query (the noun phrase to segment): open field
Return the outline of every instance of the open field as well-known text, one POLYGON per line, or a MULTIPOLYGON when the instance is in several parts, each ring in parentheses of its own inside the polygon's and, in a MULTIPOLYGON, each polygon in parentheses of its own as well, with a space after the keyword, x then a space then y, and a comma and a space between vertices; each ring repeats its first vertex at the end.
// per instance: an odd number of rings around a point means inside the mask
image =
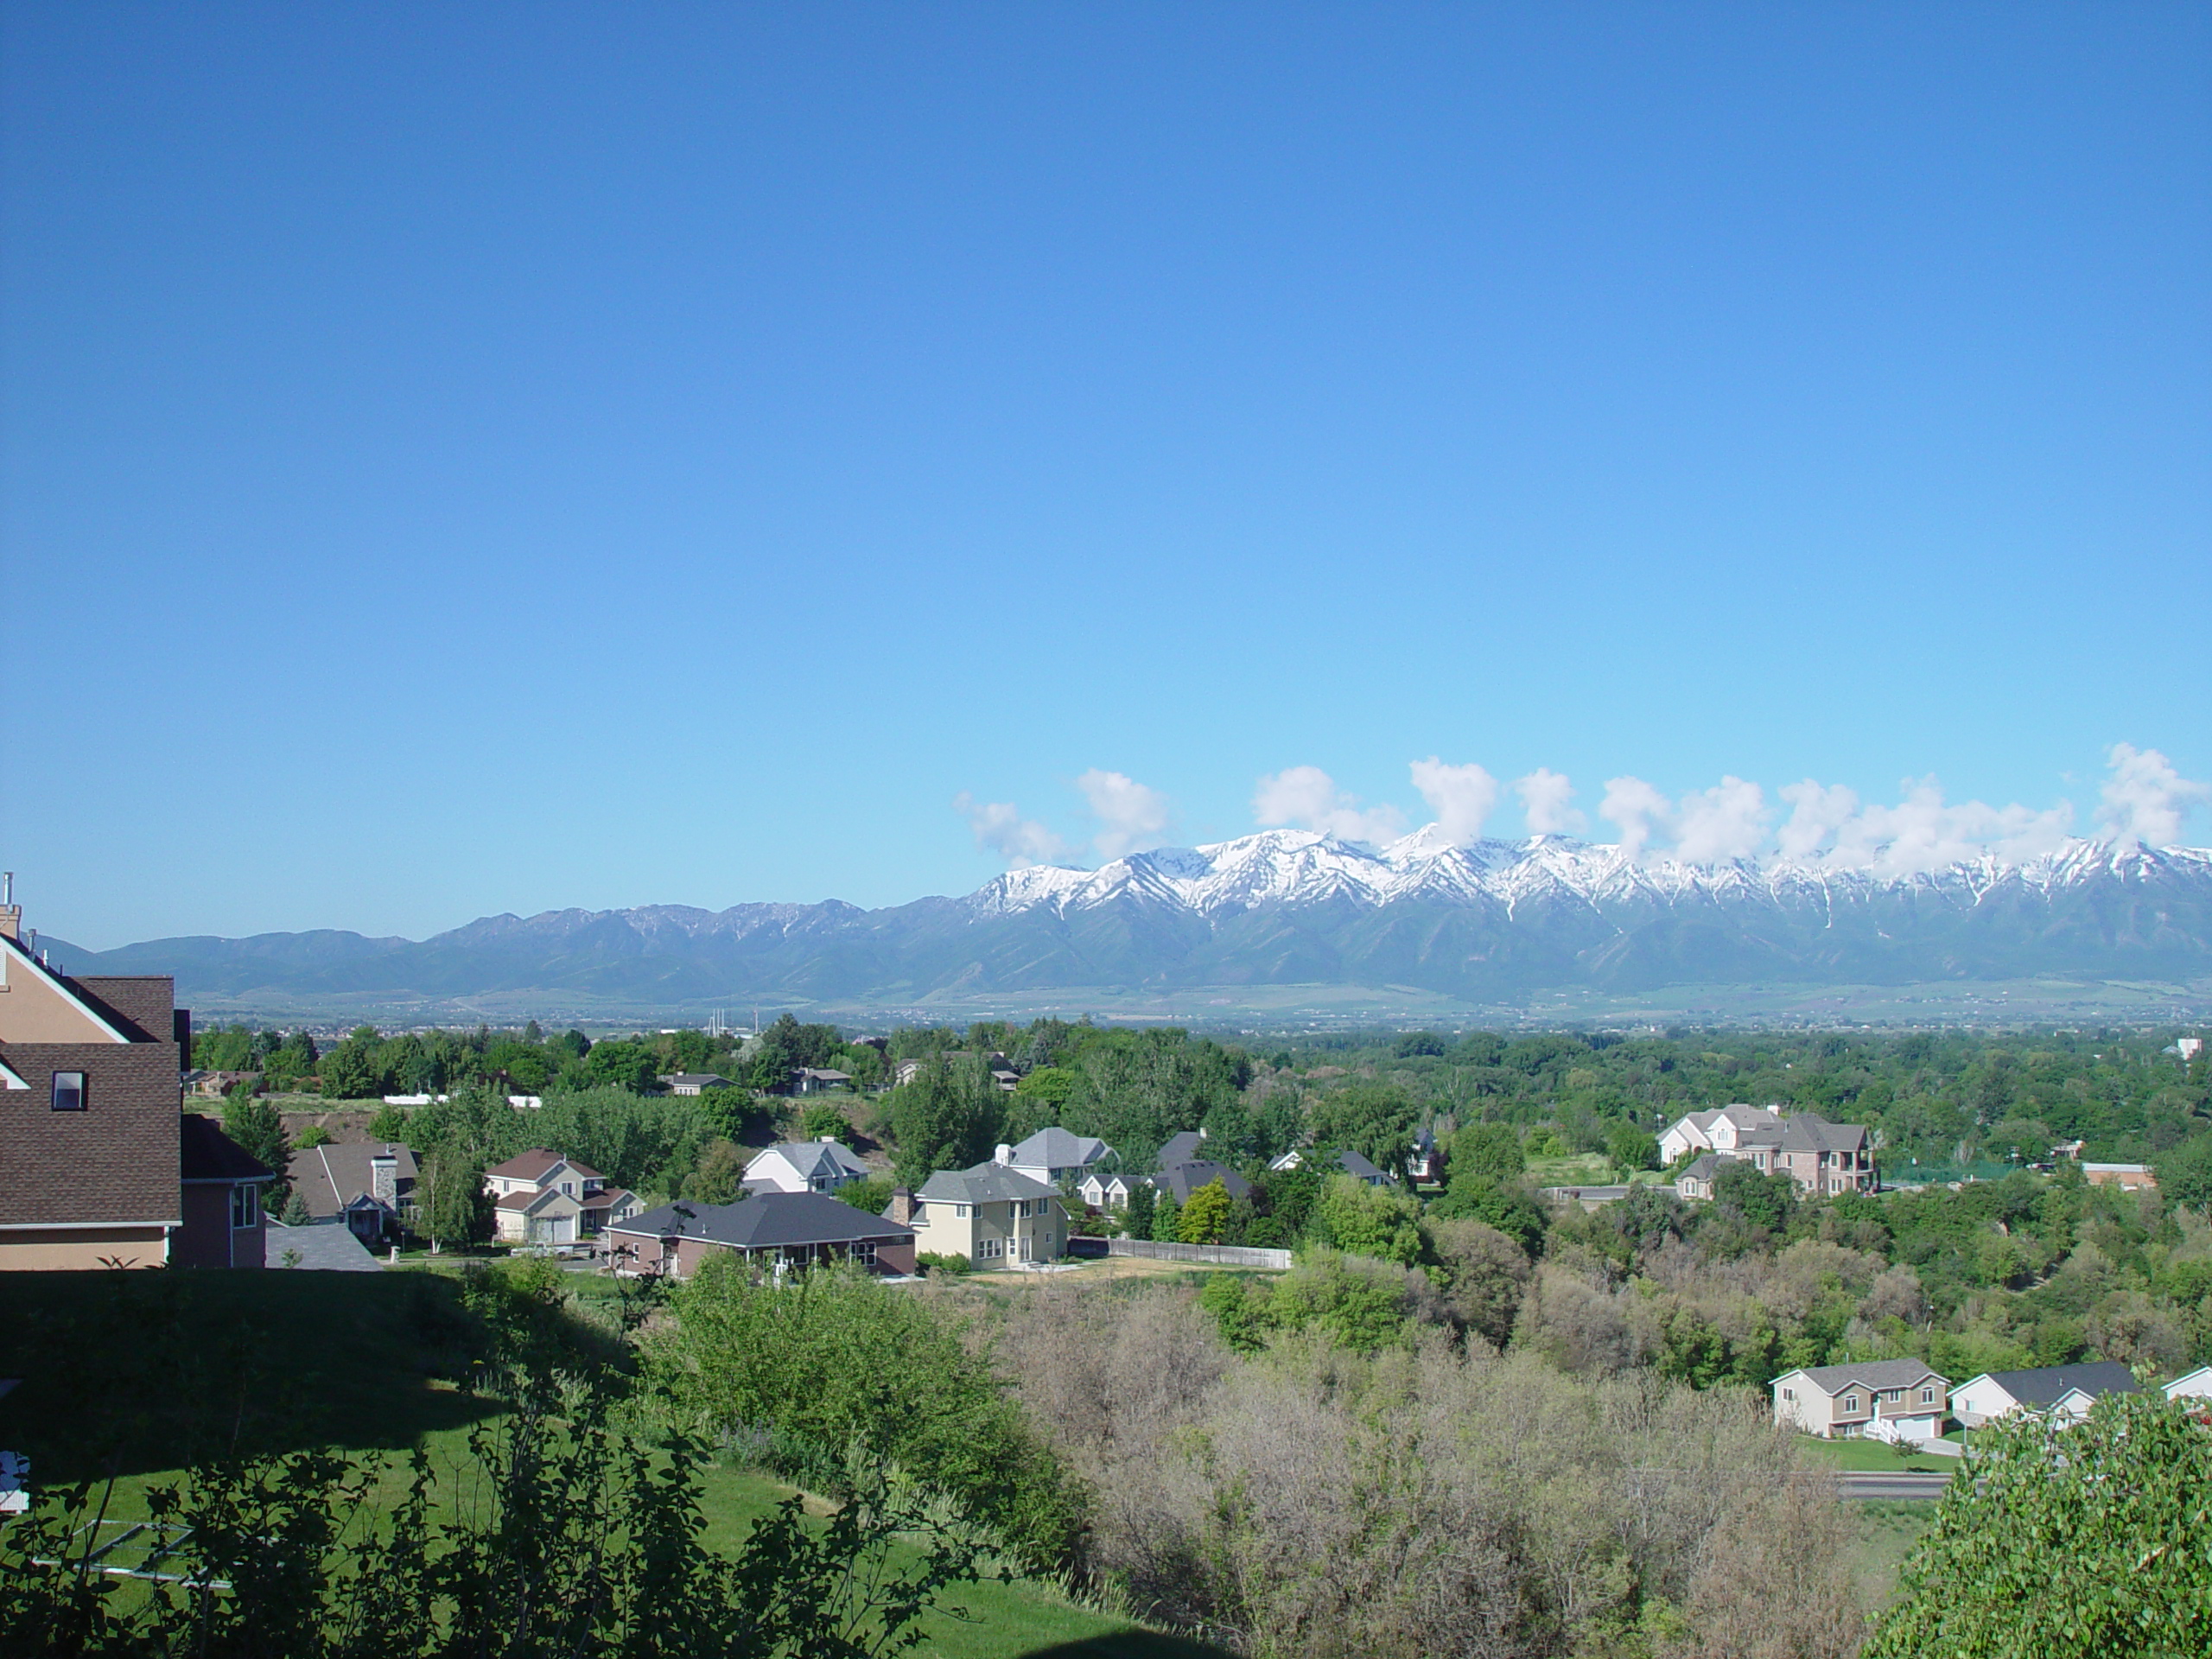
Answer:
MULTIPOLYGON (((378 1497, 396 1504, 405 1489, 404 1454, 419 1446, 442 1471, 464 1459, 470 1428, 502 1408, 465 1391, 474 1330, 455 1274, 433 1269, 372 1274, 286 1273, 63 1274, 0 1275, 0 1375, 22 1380, 0 1403, 0 1445, 28 1453, 37 1487, 113 1478, 107 1516, 125 1522, 147 1518, 149 1489, 175 1482, 195 1457, 328 1446, 389 1459, 378 1497)), ((918 1652, 955 1659, 1090 1655, 1104 1659, 1203 1659, 1215 1651, 1074 1603, 1049 1582, 969 1586, 949 1599, 969 1616, 932 1615, 918 1652)), ((702 1493, 709 1543, 734 1548, 752 1522, 795 1490, 748 1470, 715 1466, 705 1471, 702 1493)), ((588 1302, 617 1294, 613 1283, 581 1278, 572 1288, 588 1302)), ((582 1336, 589 1343, 601 1319, 587 1318, 582 1336)))

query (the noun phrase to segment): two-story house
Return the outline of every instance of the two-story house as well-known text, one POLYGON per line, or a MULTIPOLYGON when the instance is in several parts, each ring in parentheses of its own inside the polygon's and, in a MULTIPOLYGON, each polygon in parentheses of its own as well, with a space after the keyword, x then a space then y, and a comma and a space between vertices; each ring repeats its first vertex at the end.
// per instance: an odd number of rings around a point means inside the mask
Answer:
POLYGON ((1747 1162, 1764 1173, 1789 1174, 1802 1192, 1812 1197, 1874 1189, 1878 1181, 1871 1135, 1863 1126, 1833 1123, 1809 1111, 1782 1116, 1772 1109, 1737 1106, 1688 1115, 1669 1128, 1662 1137, 1662 1159, 1671 1166, 1686 1150, 1703 1153, 1677 1179, 1677 1192, 1685 1198, 1710 1198, 1713 1179, 1720 1166, 1731 1161, 1747 1162))
POLYGON ((26 945, 9 877, 0 887, 0 1270, 90 1269, 111 1267, 260 1266, 260 1190, 272 1174, 244 1154, 211 1121, 182 1114, 182 1070, 190 1052, 190 1012, 174 1007, 173 980, 164 976, 70 976, 48 967, 26 945))
POLYGON ((548 1148, 537 1147, 486 1170, 485 1183, 494 1201, 495 1236, 505 1243, 567 1246, 596 1236, 609 1225, 636 1215, 644 1207, 633 1193, 608 1185, 602 1173, 548 1148))
POLYGON ((868 1178, 870 1172, 855 1154, 830 1135, 815 1141, 774 1144, 759 1154, 746 1167, 742 1183, 747 1192, 810 1192, 830 1193, 868 1178))
POLYGON ((1058 1127, 1047 1127, 1009 1147, 1002 1148, 1000 1160, 1025 1173, 1055 1185, 1083 1179, 1116 1151, 1100 1138, 1079 1135, 1058 1127))
POLYGON ((1821 1438, 1874 1438, 1895 1441, 1922 1442, 1939 1437, 1951 1404, 1948 1380, 1918 1360, 1897 1359, 1800 1369, 1782 1375, 1771 1383, 1777 1422, 1821 1438))
POLYGON ((934 1173, 917 1192, 894 1192, 888 1218, 912 1228, 918 1253, 965 1256, 979 1268, 997 1268, 1058 1259, 1065 1250, 1068 1220, 1057 1187, 995 1160, 963 1171, 934 1173))

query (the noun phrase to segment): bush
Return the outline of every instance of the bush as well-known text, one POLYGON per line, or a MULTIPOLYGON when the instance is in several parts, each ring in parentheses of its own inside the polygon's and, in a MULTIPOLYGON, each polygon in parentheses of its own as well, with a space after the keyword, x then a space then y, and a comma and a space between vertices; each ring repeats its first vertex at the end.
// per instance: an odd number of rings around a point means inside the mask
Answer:
POLYGON ((917 1267, 925 1274, 939 1271, 956 1275, 971 1274, 975 1269, 973 1261, 967 1255, 951 1253, 922 1252, 917 1255, 917 1267))

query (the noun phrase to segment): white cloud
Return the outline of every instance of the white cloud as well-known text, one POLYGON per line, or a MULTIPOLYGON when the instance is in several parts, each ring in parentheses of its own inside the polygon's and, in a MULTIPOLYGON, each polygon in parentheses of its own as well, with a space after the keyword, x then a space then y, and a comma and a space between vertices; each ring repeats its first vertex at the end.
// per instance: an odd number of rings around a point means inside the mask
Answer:
POLYGON ((1092 768, 1077 779, 1076 786, 1084 796, 1101 828, 1093 844, 1108 861, 1160 846, 1171 817, 1170 803, 1162 792, 1136 782, 1123 773, 1092 768))
POLYGON ((1410 763, 1411 781, 1427 803, 1440 829, 1454 846, 1467 846, 1480 837, 1484 824, 1497 804, 1501 788, 1497 779, 1478 764, 1446 765, 1433 756, 1410 763))
POLYGON ((1656 829, 1664 828, 1674 817, 1672 803, 1653 785, 1633 777, 1624 776, 1609 780, 1599 810, 1601 816, 1620 827, 1619 847, 1630 861, 1638 858, 1656 829))
POLYGON ((2128 742, 2114 744, 2108 757, 2112 775, 2103 786, 2097 821, 2116 840, 2158 848, 2180 840, 2184 820, 2192 805, 2212 802, 2212 783, 2183 779, 2163 753, 2154 749, 2139 751, 2128 742))
POLYGON ((1904 782, 1905 798, 1894 806, 1870 805, 1837 826, 1835 845, 1824 861, 1835 866, 1867 868, 1885 876, 1924 873, 1993 855, 2007 862, 2018 862, 2057 850, 2070 832, 2074 810, 2068 801, 2040 812, 2016 803, 1999 809, 1978 800, 1951 805, 1933 777, 1904 782))
POLYGON ((1516 780, 1513 787, 1522 801, 1527 825, 1532 834, 1582 835, 1588 828, 1587 817, 1571 804, 1574 791, 1567 776, 1541 767, 1516 780))
POLYGON ((977 803, 968 791, 963 791, 954 799, 954 809, 966 817, 979 849, 996 853, 1014 869, 1064 861, 1072 849, 1056 834, 1037 821, 1022 819, 1016 807, 1011 803, 977 803))
POLYGON ((1259 779, 1252 805, 1257 821, 1262 827, 1296 825, 1348 840, 1376 842, 1387 841, 1403 832, 1404 815, 1387 804, 1363 810, 1355 797, 1338 790, 1332 777, 1316 766, 1300 766, 1259 779))
POLYGON ((1756 855, 1766 842, 1770 816, 1760 785, 1728 775, 1717 786, 1684 797, 1675 815, 1675 856, 1695 864, 1720 862, 1756 855))
POLYGON ((1825 786, 1810 779, 1783 786, 1777 792, 1792 805, 1792 812, 1777 834, 1777 849, 1783 857, 1796 862, 1815 859, 1825 843, 1858 813, 1860 803, 1856 792, 1843 785, 1825 786))

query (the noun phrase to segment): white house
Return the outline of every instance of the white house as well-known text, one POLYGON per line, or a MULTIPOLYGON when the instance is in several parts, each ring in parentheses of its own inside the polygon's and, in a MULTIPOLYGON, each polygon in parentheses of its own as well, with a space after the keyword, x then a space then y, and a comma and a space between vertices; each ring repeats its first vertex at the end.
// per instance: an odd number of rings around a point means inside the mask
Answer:
MULTIPOLYGON (((1338 1170, 1370 1186, 1378 1187, 1396 1182, 1395 1176, 1381 1169, 1359 1152, 1347 1148, 1340 1150, 1331 1161, 1338 1170)), ((1271 1161, 1268 1168, 1274 1172, 1296 1171, 1304 1164, 1305 1152, 1294 1148, 1271 1161)))
POLYGON ((2017 1410, 2038 1412, 2065 1419, 2078 1419, 2086 1414, 2094 1399, 2108 1393, 2140 1391, 2130 1368, 2116 1362, 2103 1361, 2056 1367, 1981 1374, 1952 1391, 1953 1408, 1961 1425, 1972 1428, 2017 1410))
POLYGON ((1745 1156, 1752 1148, 1754 1142, 1778 1143, 1783 1122, 1776 1106, 1758 1107, 1734 1103, 1719 1109, 1686 1115, 1667 1128, 1658 1139, 1662 1166, 1669 1166, 1687 1153, 1711 1151, 1731 1156, 1745 1156))
POLYGON ((2169 1400, 2185 1398, 2212 1399, 2212 1366, 2205 1366, 2182 1376, 2164 1385, 2163 1392, 2169 1400))
POLYGON ((868 1177, 870 1172, 853 1152, 830 1136, 816 1141, 774 1144, 756 1156, 747 1167, 742 1182, 748 1192, 832 1192, 868 1177))
POLYGON ((595 1236, 607 1226, 637 1214, 644 1207, 633 1193, 609 1185, 600 1172, 547 1148, 537 1147, 486 1169, 484 1185, 493 1197, 496 1237, 509 1243, 569 1245, 595 1236))
POLYGON ((1058 1127, 1045 1128, 1004 1151, 1007 1154, 997 1160, 1033 1177, 1053 1184, 1087 1174, 1103 1160, 1114 1154, 1115 1149, 1099 1138, 1078 1135, 1058 1127))
POLYGON ((1076 1194, 1087 1207, 1099 1211, 1122 1210, 1128 1207, 1132 1190, 1129 1181, 1119 1173, 1093 1170, 1084 1176, 1076 1185, 1076 1194))
POLYGON ((1886 1360, 1801 1369, 1777 1376, 1771 1384, 1777 1423, 1823 1438, 1869 1438, 1918 1443, 1939 1438, 1951 1399, 1946 1379, 1917 1360, 1886 1360))

